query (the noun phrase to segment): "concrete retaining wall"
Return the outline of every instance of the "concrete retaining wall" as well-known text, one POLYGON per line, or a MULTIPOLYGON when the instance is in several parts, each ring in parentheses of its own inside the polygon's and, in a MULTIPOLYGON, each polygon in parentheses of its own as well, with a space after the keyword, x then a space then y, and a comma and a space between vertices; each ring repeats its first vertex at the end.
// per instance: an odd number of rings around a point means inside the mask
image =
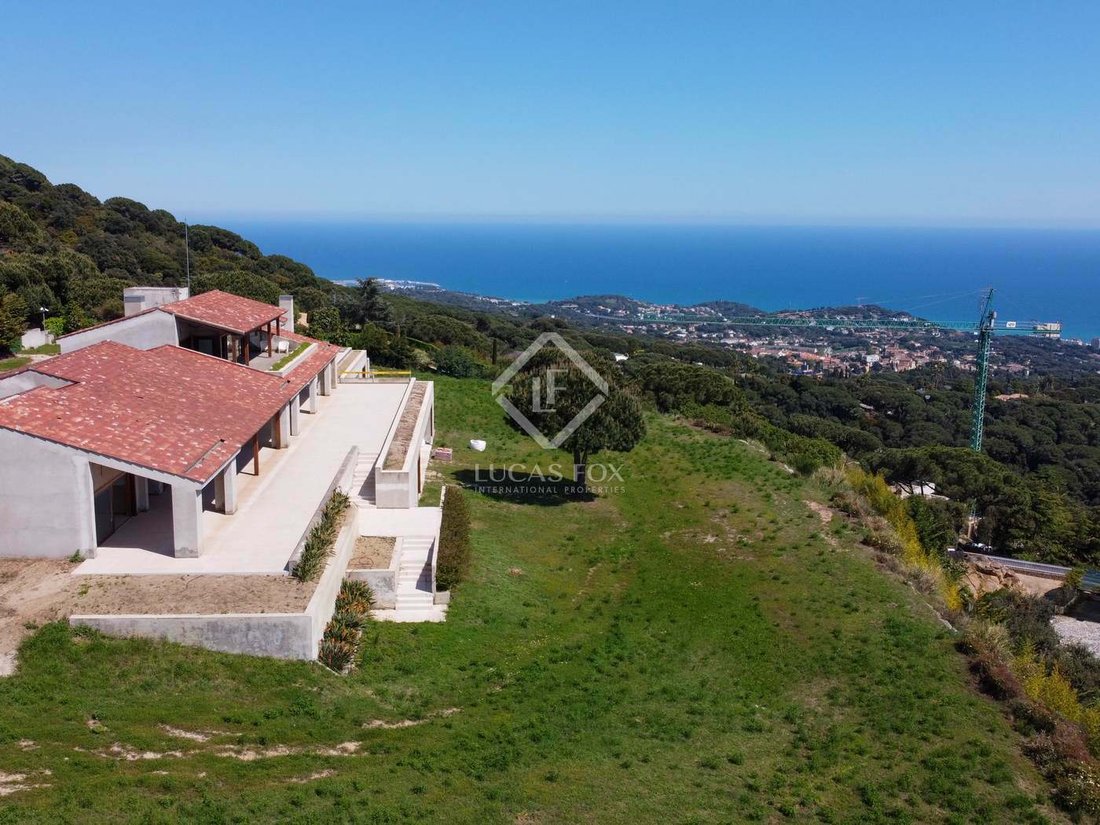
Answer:
POLYGON ((290 659, 312 659, 316 657, 316 646, 312 641, 312 620, 308 614, 231 614, 209 615, 187 614, 165 615, 72 615, 69 620, 71 626, 85 625, 115 637, 146 637, 202 647, 215 651, 267 656, 290 659))
POLYGON ((319 644, 325 627, 334 613, 335 601, 343 581, 345 572, 359 534, 359 508, 349 504, 347 520, 335 542, 333 555, 321 576, 316 589, 307 607, 306 612, 310 619, 311 649, 310 658, 316 658, 319 644))
POLYGON ((335 543, 333 553, 305 610, 300 613, 205 614, 160 614, 72 615, 69 620, 71 626, 85 625, 115 637, 146 637, 202 647, 215 651, 302 660, 316 659, 320 640, 325 626, 334 613, 335 603, 359 530, 357 508, 350 507, 348 518, 335 543))
POLYGON ((365 581, 372 589, 375 599, 376 608, 396 608, 397 575, 400 564, 400 559, 403 548, 403 537, 397 537, 388 569, 348 569, 344 578, 351 580, 365 581))

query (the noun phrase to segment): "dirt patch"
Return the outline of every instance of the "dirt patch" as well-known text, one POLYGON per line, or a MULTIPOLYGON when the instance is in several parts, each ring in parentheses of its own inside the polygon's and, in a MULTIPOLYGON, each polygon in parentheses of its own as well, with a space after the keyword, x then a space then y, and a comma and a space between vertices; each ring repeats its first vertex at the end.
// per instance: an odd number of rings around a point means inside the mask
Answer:
POLYGON ((352 556, 348 565, 348 570, 362 570, 389 569, 396 543, 396 538, 390 537, 360 536, 356 541, 352 556))
POLYGON ((75 566, 72 562, 61 560, 39 559, 0 559, 0 676, 10 675, 15 669, 15 653, 23 638, 31 632, 24 625, 45 623, 59 619, 66 615, 65 606, 77 590, 70 572, 75 566))
MULTIPOLYGON (((50 786, 47 784, 30 781, 32 778, 29 774, 0 772, 0 797, 7 796, 17 792, 50 786)), ((49 775, 50 771, 41 771, 41 775, 49 775)))
POLYGON ((413 431, 427 390, 427 383, 419 382, 413 386, 386 455, 383 466, 384 470, 400 470, 404 464, 413 435, 413 431))
POLYGON ((241 761, 250 762, 262 759, 301 754, 306 754, 320 756, 350 756, 358 752, 361 746, 359 742, 352 741, 338 744, 331 747, 297 748, 281 745, 259 750, 237 747, 226 747, 214 752, 219 756, 236 759, 241 761))
POLYGON ((71 576, 76 565, 66 560, 40 559, 0 559, 0 676, 10 675, 16 667, 15 655, 20 643, 37 626, 75 614, 220 613, 293 613, 305 610, 316 586, 316 582, 302 583, 286 575, 270 576, 225 575, 221 576, 71 576))
POLYGON ((830 508, 815 501, 809 500, 803 501, 820 519, 823 525, 828 525, 832 521, 834 514, 830 508))
POLYGON ((228 732, 222 731, 190 731, 173 727, 169 725, 160 725, 160 729, 170 736, 197 742, 205 742, 214 737, 233 735, 228 732))
POLYGON ((422 725, 436 718, 447 717, 460 712, 461 708, 453 707, 443 709, 420 719, 406 719, 392 722, 378 719, 372 720, 363 724, 363 727, 369 729, 380 729, 385 730, 402 729, 422 725))
POLYGON ((285 575, 210 575, 158 576, 86 576, 72 577, 78 582, 78 591, 71 603, 71 613, 105 614, 126 613, 192 613, 203 614, 226 613, 276 613, 299 612, 305 609, 316 586, 315 582, 304 583, 285 575))

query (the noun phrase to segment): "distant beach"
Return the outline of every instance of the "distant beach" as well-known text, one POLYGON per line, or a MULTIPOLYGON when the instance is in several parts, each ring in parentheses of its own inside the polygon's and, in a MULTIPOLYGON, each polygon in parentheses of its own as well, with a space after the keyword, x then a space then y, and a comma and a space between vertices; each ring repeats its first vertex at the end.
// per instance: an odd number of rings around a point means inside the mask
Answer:
POLYGON ((1063 322, 1065 336, 1088 340, 1100 334, 1100 230, 753 227, 710 225, 591 225, 496 223, 367 223, 249 220, 220 217, 217 222, 257 242, 265 253, 283 253, 309 264, 319 275, 338 281, 370 276, 437 283, 447 289, 533 301, 592 294, 618 294, 658 302, 688 304, 717 299, 739 301, 768 310, 875 303, 941 321, 965 321, 977 318, 980 291, 990 285, 996 289, 995 302, 1002 320, 1063 322))

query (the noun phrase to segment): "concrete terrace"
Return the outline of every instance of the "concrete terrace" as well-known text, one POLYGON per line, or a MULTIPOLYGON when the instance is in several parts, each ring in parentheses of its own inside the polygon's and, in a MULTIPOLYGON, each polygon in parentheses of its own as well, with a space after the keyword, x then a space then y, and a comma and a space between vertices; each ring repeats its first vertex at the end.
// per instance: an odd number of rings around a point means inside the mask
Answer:
POLYGON ((285 450, 262 449, 259 476, 241 472, 237 480, 238 511, 230 516, 210 510, 202 512, 205 549, 199 558, 174 558, 172 543, 171 496, 165 495, 150 497, 151 510, 132 518, 99 547, 95 558, 85 560, 73 573, 104 575, 202 574, 281 574, 321 499, 351 447, 358 446, 362 455, 378 455, 399 413, 407 383, 362 385, 342 383, 335 394, 318 397, 318 413, 300 415, 300 433, 285 450))

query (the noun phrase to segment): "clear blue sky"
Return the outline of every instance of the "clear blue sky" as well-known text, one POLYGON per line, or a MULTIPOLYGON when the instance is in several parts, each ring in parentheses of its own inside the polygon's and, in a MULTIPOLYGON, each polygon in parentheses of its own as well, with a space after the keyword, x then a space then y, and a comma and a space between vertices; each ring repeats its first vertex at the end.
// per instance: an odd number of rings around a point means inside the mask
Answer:
POLYGON ((1100 225, 1100 2, 770 2, 324 3, 219 3, 26 2, 5 3, 0 24, 0 151, 105 197, 121 193, 182 215, 499 216, 611 219, 735 220, 743 222, 1100 225))

